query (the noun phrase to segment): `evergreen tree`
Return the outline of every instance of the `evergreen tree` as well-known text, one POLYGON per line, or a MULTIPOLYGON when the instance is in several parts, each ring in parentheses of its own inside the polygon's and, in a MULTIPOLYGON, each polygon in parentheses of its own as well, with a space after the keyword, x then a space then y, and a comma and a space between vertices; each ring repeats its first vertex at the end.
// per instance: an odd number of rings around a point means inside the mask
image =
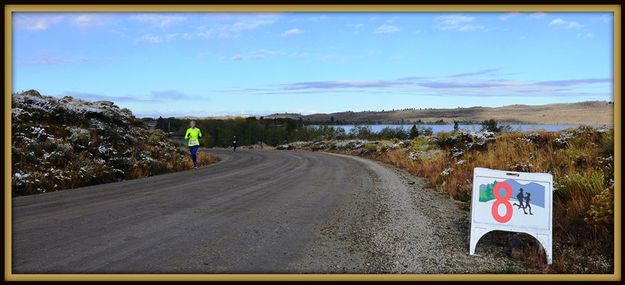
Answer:
POLYGON ((160 115, 159 118, 155 121, 157 121, 155 128, 163 130, 166 130, 167 126, 165 121, 160 115))
POLYGON ((417 138, 419 136, 419 132, 417 127, 414 123, 412 127, 410 130, 409 137, 412 139, 417 138))

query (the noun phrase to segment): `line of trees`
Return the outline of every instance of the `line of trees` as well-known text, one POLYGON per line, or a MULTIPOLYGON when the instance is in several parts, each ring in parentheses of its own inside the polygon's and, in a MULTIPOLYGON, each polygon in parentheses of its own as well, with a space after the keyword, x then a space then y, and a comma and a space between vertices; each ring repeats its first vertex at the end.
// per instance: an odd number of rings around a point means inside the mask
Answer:
MULTIPOLYGON (((271 119, 250 117, 225 120, 210 119, 204 120, 195 120, 197 127, 201 129, 203 134, 202 145, 208 147, 227 147, 231 145, 232 139, 235 135, 239 145, 249 145, 262 143, 274 146, 289 142, 340 139, 359 139, 374 140, 395 138, 400 139, 410 139, 422 135, 432 135, 432 129, 414 125, 409 130, 399 127, 387 127, 378 132, 374 132, 370 126, 356 126, 347 133, 344 128, 324 125, 314 126, 306 126, 302 120, 296 120, 287 118, 271 119)), ((155 127, 169 133, 174 137, 183 137, 190 123, 191 119, 166 118, 158 117, 155 127)))
MULTIPOLYGON (((401 127, 387 127, 377 132, 373 131, 371 127, 366 125, 357 125, 347 133, 344 128, 326 125, 311 126, 304 123, 302 119, 279 118, 271 119, 249 117, 224 120, 211 119, 201 120, 195 120, 197 125, 203 132, 202 145, 208 147, 227 147, 231 145, 232 140, 235 135, 239 145, 251 145, 261 143, 274 146, 292 141, 309 141, 339 139, 363 139, 368 140, 399 139, 412 139, 419 136, 432 134, 432 129, 424 127, 414 123, 411 128, 407 130, 401 127)), ((175 138, 183 138, 191 119, 165 118, 159 117, 156 121, 155 128, 165 131, 175 138)), ((482 130, 496 132, 509 131, 511 127, 491 119, 481 122, 482 130)), ((454 120, 454 131, 459 131, 459 123, 454 120)))
MULTIPOLYGON (((249 145, 261 142, 271 145, 276 145, 290 139, 297 133, 296 130, 304 127, 301 121, 289 119, 258 119, 253 116, 248 118, 239 118, 227 120, 218 120, 214 119, 202 120, 195 120, 197 127, 201 129, 203 135, 202 139, 203 145, 208 147, 221 146, 225 147, 231 145, 232 139, 235 135, 239 145, 249 145)), ((155 128, 163 130, 171 134, 176 137, 183 137, 191 120, 187 119, 167 118, 158 117, 155 128)))

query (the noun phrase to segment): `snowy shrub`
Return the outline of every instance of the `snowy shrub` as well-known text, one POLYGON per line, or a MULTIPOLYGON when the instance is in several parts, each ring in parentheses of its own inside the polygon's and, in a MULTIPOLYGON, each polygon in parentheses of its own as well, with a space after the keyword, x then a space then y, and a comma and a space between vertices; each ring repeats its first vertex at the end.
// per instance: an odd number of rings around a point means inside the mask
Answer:
MULTIPOLYGON (((12 94, 12 146, 11 151, 13 163, 12 184, 13 192, 18 195, 34 194, 140 177, 184 169, 191 167, 187 152, 180 151, 161 130, 152 131, 146 128, 126 109, 121 109, 111 102, 103 101, 91 102, 70 97, 58 98, 43 96, 35 90, 12 94)), ((200 164, 212 162, 214 158, 201 160, 200 164)))

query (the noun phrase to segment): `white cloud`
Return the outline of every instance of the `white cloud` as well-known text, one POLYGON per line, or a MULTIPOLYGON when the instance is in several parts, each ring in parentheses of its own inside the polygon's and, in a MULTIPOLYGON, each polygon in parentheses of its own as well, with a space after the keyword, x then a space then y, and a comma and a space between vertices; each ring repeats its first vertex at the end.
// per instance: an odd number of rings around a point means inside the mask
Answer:
POLYGON ((301 34, 305 31, 302 30, 297 28, 293 28, 285 31, 280 35, 285 36, 291 36, 301 34))
POLYGON ((190 39, 190 35, 187 33, 169 33, 167 34, 157 35, 151 34, 147 34, 143 35, 140 37, 135 39, 135 43, 141 43, 158 44, 166 42, 169 42, 179 38, 188 39, 190 39))
POLYGON ((268 50, 263 50, 261 49, 245 55, 239 54, 234 55, 231 59, 235 61, 257 60, 261 60, 267 58, 272 55, 276 54, 276 52, 268 50))
POLYGON ((14 18, 14 24, 16 28, 29 30, 38 31, 46 30, 63 19, 63 16, 59 15, 54 15, 46 14, 42 15, 24 14, 17 14, 14 18))
POLYGON ((381 34, 382 33, 394 33, 400 31, 400 28, 396 26, 390 25, 382 25, 378 27, 377 27, 374 32, 375 33, 381 34))
POLYGON ((215 37, 224 38, 235 38, 244 32, 258 29, 264 26, 270 25, 276 22, 278 18, 278 15, 269 14, 267 15, 238 17, 234 18, 236 21, 229 23, 225 23, 207 26, 198 26, 196 31, 191 34, 203 38, 211 38, 215 37))
POLYGON ((511 12, 509 13, 504 13, 503 15, 499 16, 499 19, 502 21, 507 21, 509 19, 519 15, 519 13, 517 12, 511 12))
POLYGON ((466 32, 471 31, 483 30, 486 28, 482 25, 474 24, 474 17, 463 15, 448 15, 436 17, 435 20, 437 23, 437 28, 441 30, 458 31, 466 32))
POLYGON ((580 28, 584 27, 584 26, 574 21, 566 21, 560 18, 558 18, 553 20, 548 24, 551 26, 557 26, 562 27, 567 29, 576 28, 580 28))
POLYGON ((87 26, 92 25, 95 19, 93 15, 78 15, 80 16, 76 16, 73 21, 78 25, 81 26, 87 26))
POLYGON ((160 36, 148 34, 140 37, 134 42, 139 43, 147 43, 156 44, 161 43, 163 42, 163 38, 160 36))
POLYGON ((600 17, 601 21, 605 23, 611 22, 612 20, 612 15, 610 12, 609 14, 605 14, 600 17))
POLYGON ((317 15, 319 16, 315 16, 307 17, 306 19, 307 21, 316 22, 321 21, 327 19, 327 16, 325 15, 317 15))
POLYGON ((245 31, 248 30, 252 30, 257 28, 263 24, 262 22, 258 21, 254 21, 250 22, 237 22, 231 25, 230 29, 235 32, 245 31))
POLYGON ((41 20, 38 20, 31 26, 27 29, 36 30, 44 30, 48 29, 49 25, 50 24, 45 21, 41 20))
POLYGON ((531 13, 529 16, 532 18, 543 18, 547 16, 547 14, 543 12, 534 12, 536 13, 531 13))
POLYGON ((152 91, 151 94, 151 98, 155 100, 164 101, 178 100, 182 100, 190 98, 191 97, 182 92, 175 90, 167 90, 163 91, 152 91))
POLYGON ((66 56, 52 55, 47 53, 43 53, 36 56, 25 59, 25 63, 32 65, 41 65, 62 64, 81 63, 89 61, 89 58, 82 56, 66 56))
MULTIPOLYGON (((277 20, 277 16, 272 14, 267 15, 253 16, 241 16, 222 18, 222 23, 214 23, 210 25, 205 25, 197 26, 190 30, 175 33, 155 32, 142 36, 134 41, 137 43, 159 43, 182 39, 187 40, 199 38, 209 39, 216 38, 237 38, 241 34, 245 32, 261 28, 263 26, 272 24, 277 20)), ((174 24, 173 16, 153 15, 142 15, 134 16, 136 20, 152 23, 156 27, 167 27, 174 24)), ((291 31, 288 35, 303 32, 297 29, 299 31, 291 31)), ((184 18, 174 21, 186 21, 188 18, 184 18)))
POLYGON ((109 16, 100 14, 91 13, 89 14, 81 14, 72 18, 72 23, 77 26, 81 28, 85 28, 102 25, 107 23, 109 20, 109 16))
POLYGON ((97 93, 79 92, 71 91, 67 91, 57 95, 59 97, 63 97, 68 96, 84 100, 95 101, 109 101, 117 103, 122 102, 129 102, 150 103, 156 103, 160 101, 155 99, 142 98, 134 96, 114 96, 102 95, 97 93))
POLYGON ((594 34, 591 32, 587 32, 579 34, 579 37, 585 39, 589 39, 594 38, 594 34))
POLYGON ((233 32, 239 32, 251 30, 254 30, 263 26, 267 25, 272 24, 276 21, 276 17, 272 16, 257 16, 240 20, 226 27, 229 30, 233 32))
POLYGON ((187 20, 187 18, 179 15, 159 14, 137 14, 139 15, 134 15, 129 18, 140 22, 147 23, 153 26, 161 28, 166 28, 176 24, 187 20))
POLYGON ((17 13, 14 17, 14 21, 13 23, 16 28, 37 31, 41 31, 46 30, 57 24, 62 23, 81 28, 86 28, 103 25, 108 23, 112 20, 109 14, 101 13, 17 13))
POLYGON ((363 25, 365 24, 359 23, 355 24, 346 24, 346 28, 347 27, 355 29, 359 29, 365 26, 363 25))
POLYGON ((584 78, 547 81, 513 80, 500 77, 490 78, 480 78, 476 76, 464 76, 490 73, 492 69, 447 76, 427 77, 410 77, 391 80, 338 80, 316 81, 293 82, 265 88, 220 90, 220 92, 259 94, 337 94, 341 92, 351 92, 355 90, 380 94, 411 94, 457 96, 475 96, 475 94, 483 94, 479 96, 504 97, 511 96, 516 97, 539 96, 581 96, 585 97, 596 96, 604 97, 609 94, 605 91, 598 90, 594 92, 583 91, 589 87, 604 88, 611 86, 612 78, 584 78))
POLYGON ((386 23, 392 23, 400 19, 400 17, 398 16, 394 16, 389 18, 386 20, 386 23))

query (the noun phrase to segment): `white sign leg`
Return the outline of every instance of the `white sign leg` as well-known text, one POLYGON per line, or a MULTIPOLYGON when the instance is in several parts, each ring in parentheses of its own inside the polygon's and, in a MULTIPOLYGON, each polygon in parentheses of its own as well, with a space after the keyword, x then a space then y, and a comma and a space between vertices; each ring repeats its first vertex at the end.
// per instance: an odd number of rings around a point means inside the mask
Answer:
POLYGON ((482 236, 489 232, 490 230, 483 228, 471 227, 470 240, 470 255, 475 255, 475 249, 477 244, 482 236))

